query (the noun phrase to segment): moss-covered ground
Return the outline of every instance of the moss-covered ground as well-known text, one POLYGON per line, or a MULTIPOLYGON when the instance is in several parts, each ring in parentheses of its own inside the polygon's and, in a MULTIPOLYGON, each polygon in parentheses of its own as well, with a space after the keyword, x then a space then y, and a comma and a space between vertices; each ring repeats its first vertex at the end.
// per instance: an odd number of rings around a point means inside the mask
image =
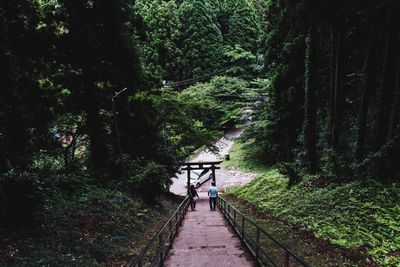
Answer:
MULTIPOLYGON (((358 179, 342 183, 326 182, 323 177, 305 176, 299 184, 292 186, 288 186, 288 178, 281 174, 277 169, 264 167, 252 158, 252 154, 247 154, 242 144, 236 144, 231 153, 231 160, 224 165, 233 165, 247 171, 256 171, 261 174, 250 183, 242 187, 231 190, 228 195, 244 208, 248 203, 260 212, 264 213, 264 218, 269 217, 271 221, 265 220, 264 226, 277 234, 279 229, 286 233, 278 235, 287 241, 308 258, 306 249, 294 244, 304 242, 303 236, 308 233, 315 237, 313 243, 320 244, 319 242, 324 241, 329 245, 325 254, 335 255, 338 253, 344 257, 332 265, 336 266, 349 265, 371 266, 375 265, 384 266, 400 266, 400 187, 399 183, 386 184, 373 180, 358 179), (287 233, 295 231, 299 234, 293 235, 299 241, 288 241, 291 237, 287 238, 287 233), (275 222, 279 222, 277 227, 275 222)), ((322 266, 327 263, 317 262, 313 265, 322 266)), ((309 256, 310 264, 313 260, 309 256)))

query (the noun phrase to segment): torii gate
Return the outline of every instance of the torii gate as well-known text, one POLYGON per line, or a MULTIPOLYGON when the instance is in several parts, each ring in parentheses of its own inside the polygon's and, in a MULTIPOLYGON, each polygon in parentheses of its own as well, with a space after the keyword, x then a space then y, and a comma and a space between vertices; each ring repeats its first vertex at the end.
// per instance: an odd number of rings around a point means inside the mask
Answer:
POLYGON ((198 170, 211 169, 212 173, 212 178, 216 185, 216 180, 215 171, 216 169, 220 169, 220 167, 218 165, 223 161, 212 161, 208 162, 185 162, 187 163, 183 164, 187 166, 181 169, 187 171, 187 190, 189 195, 190 185, 190 171, 193 170, 198 170))

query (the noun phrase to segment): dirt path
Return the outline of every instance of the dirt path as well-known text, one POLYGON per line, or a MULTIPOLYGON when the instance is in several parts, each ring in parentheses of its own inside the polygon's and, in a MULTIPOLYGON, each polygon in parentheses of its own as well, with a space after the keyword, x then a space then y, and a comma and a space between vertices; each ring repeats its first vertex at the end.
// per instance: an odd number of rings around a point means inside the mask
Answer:
POLYGON ((181 227, 178 234, 173 243, 165 262, 165 266, 180 266, 184 267, 189 266, 193 267, 198 266, 217 266, 221 267, 226 266, 254 266, 254 263, 241 244, 239 238, 235 235, 219 210, 214 211, 210 211, 207 194, 205 193, 200 193, 200 198, 197 202, 196 211, 189 210, 181 227))

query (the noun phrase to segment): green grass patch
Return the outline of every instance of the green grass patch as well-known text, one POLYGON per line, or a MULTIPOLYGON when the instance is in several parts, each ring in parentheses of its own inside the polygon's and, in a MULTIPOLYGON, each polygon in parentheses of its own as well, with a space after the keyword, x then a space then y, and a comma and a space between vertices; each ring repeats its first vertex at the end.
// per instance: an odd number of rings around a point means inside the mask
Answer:
MULTIPOLYGON (((252 204, 246 201, 240 199, 231 194, 224 194, 224 198, 241 211, 248 218, 271 235, 282 244, 301 258, 311 266, 317 266, 332 267, 341 266, 345 267, 356 266, 371 266, 372 261, 370 256, 366 254, 366 250, 350 250, 329 244, 329 242, 324 240, 315 238, 309 231, 300 230, 293 225, 273 217, 257 208, 252 204)), ((283 259, 284 253, 279 247, 264 236, 259 240, 263 248, 277 263, 283 259)), ((256 241, 256 230, 250 225, 245 225, 246 232, 256 241)))
POLYGON ((254 171, 261 172, 269 169, 263 165, 258 155, 249 151, 245 150, 246 144, 253 142, 249 139, 249 141, 243 144, 243 143, 236 142, 232 148, 229 153, 231 159, 227 161, 226 160, 222 162, 221 166, 226 169, 230 166, 235 166, 245 171, 254 171))
MULTIPOLYGON (((344 184, 329 184, 323 187, 318 186, 321 184, 316 177, 305 177, 302 182, 295 186, 288 188, 288 178, 280 174, 277 169, 262 170, 261 175, 250 183, 240 188, 234 189, 230 192, 237 197, 253 204, 262 210, 274 216, 313 232, 317 237, 327 240, 332 244, 345 248, 365 248, 378 264, 384 266, 400 266, 400 184, 385 184, 372 180, 360 180, 344 184)), ((246 158, 242 145, 238 145, 235 153, 242 158, 246 158)), ((246 169, 256 167, 248 163, 242 163, 238 166, 244 165, 246 169)))

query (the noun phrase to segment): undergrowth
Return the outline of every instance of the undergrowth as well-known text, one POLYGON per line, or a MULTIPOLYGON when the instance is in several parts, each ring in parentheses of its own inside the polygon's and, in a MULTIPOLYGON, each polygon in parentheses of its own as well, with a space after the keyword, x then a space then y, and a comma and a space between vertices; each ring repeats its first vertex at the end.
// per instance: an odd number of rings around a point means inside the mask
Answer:
POLYGON ((289 187, 287 178, 274 168, 267 169, 258 167, 257 163, 251 163, 250 158, 246 157, 242 145, 238 145, 231 153, 231 164, 239 163, 238 166, 244 169, 261 172, 260 176, 247 185, 231 190, 232 194, 255 205, 262 210, 276 217, 314 233, 316 237, 322 238, 337 246, 347 248, 365 248, 378 264, 382 266, 400 266, 400 185, 396 183, 384 184, 374 180, 364 180, 360 179, 352 182, 342 184, 328 183, 321 183, 321 178, 306 175, 298 185, 289 187), (235 158, 241 161, 235 162, 235 158))
POLYGON ((150 204, 138 198, 133 197, 126 193, 113 189, 107 189, 88 184, 84 189, 80 189, 79 193, 68 196, 64 194, 56 194, 46 200, 43 209, 37 216, 35 225, 28 229, 22 229, 10 231, 0 229, 0 266, 121 266, 132 260, 134 256, 138 254, 145 244, 155 233, 159 227, 179 204, 179 200, 166 196, 161 197, 155 200, 150 204))

